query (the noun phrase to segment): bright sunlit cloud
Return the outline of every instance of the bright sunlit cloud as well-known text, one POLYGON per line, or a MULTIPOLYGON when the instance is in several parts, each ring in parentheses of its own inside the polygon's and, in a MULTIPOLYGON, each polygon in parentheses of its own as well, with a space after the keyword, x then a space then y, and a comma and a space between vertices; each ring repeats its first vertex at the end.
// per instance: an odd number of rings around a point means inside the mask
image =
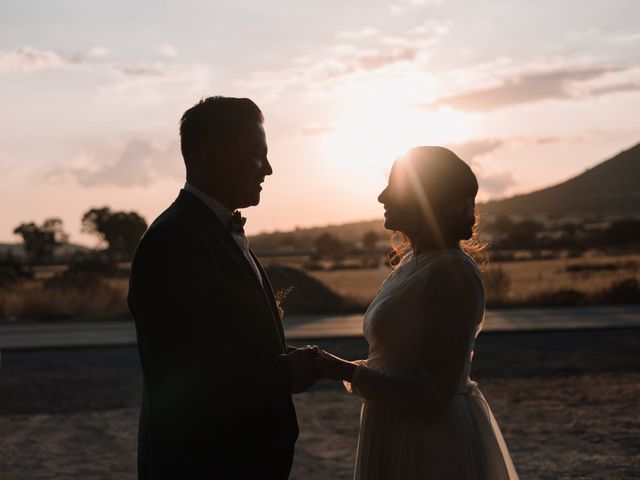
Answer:
POLYGON ((424 145, 439 145, 463 142, 471 132, 469 119, 464 115, 449 108, 427 113, 419 111, 413 108, 389 103, 368 108, 357 108, 339 120, 334 131, 325 136, 327 158, 344 165, 350 165, 356 170, 369 169, 379 170, 387 169, 395 158, 413 146, 424 145))

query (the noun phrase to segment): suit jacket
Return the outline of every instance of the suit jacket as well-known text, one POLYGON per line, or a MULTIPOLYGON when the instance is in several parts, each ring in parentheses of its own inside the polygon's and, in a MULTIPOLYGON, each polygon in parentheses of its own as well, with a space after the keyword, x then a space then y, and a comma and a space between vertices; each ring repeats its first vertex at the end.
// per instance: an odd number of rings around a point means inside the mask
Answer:
POLYGON ((286 479, 290 471, 298 427, 290 392, 291 376, 282 324, 268 279, 262 270, 264 288, 228 230, 208 207, 190 193, 182 190, 175 202, 155 220, 140 242, 132 263, 128 300, 136 325, 139 352, 144 378, 143 402, 139 428, 138 469, 140 479, 234 478, 286 479))

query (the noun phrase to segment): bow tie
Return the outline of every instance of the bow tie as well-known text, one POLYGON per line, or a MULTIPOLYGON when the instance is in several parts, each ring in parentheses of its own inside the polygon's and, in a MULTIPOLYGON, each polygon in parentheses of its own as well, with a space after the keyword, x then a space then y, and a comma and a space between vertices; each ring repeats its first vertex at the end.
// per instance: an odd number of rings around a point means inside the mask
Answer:
POLYGON ((241 234, 244 235, 244 225, 246 222, 246 218, 241 216, 241 214, 239 211, 235 211, 232 216, 229 228, 231 233, 241 234))

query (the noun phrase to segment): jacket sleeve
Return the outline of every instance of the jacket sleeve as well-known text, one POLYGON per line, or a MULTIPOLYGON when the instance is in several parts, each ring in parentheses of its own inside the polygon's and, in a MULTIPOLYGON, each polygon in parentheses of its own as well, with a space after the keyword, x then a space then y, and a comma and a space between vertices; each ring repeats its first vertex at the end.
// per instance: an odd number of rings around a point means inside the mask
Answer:
POLYGON ((290 392, 291 376, 290 366, 286 355, 267 355, 254 351, 226 334, 224 322, 234 321, 216 314, 219 305, 225 302, 216 286, 225 280, 218 271, 202 267, 202 245, 198 245, 198 239, 173 229, 158 227, 149 231, 142 240, 134 259, 130 281, 129 304, 136 321, 141 354, 146 377, 161 391, 174 392, 178 395, 191 395, 218 396, 230 391, 259 389, 265 387, 285 392, 290 392))
POLYGON ((424 352, 422 362, 416 371, 404 373, 389 373, 377 371, 362 364, 356 367, 351 384, 351 391, 369 401, 385 403, 395 408, 426 414, 432 413, 448 405, 452 400, 459 386, 476 320, 482 313, 484 306, 484 297, 481 279, 470 266, 443 262, 435 266, 423 297, 425 321, 429 321, 429 343, 432 347, 424 352))

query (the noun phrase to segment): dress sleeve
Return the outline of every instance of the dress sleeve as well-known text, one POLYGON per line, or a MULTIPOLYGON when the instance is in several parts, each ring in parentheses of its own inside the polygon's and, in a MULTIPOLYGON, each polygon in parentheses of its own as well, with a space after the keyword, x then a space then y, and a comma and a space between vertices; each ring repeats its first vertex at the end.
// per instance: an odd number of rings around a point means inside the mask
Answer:
POLYGON ((416 371, 404 373, 395 373, 380 372, 363 365, 357 365, 352 378, 351 391, 369 401, 383 403, 398 409, 426 414, 439 410, 451 402, 457 390, 467 359, 469 344, 477 319, 481 316, 484 305, 482 281, 474 268, 459 261, 442 261, 434 266, 423 295, 424 321, 428 322, 429 348, 425 350, 422 360, 416 371))
MULTIPOLYGON (((345 390, 350 394, 354 394, 362 396, 355 389, 352 383, 353 382, 346 381, 346 379, 343 383, 345 390)), ((352 361, 359 366, 355 368, 357 368, 361 366, 363 367, 367 367, 367 360, 365 359, 361 359, 361 360, 352 361)))

